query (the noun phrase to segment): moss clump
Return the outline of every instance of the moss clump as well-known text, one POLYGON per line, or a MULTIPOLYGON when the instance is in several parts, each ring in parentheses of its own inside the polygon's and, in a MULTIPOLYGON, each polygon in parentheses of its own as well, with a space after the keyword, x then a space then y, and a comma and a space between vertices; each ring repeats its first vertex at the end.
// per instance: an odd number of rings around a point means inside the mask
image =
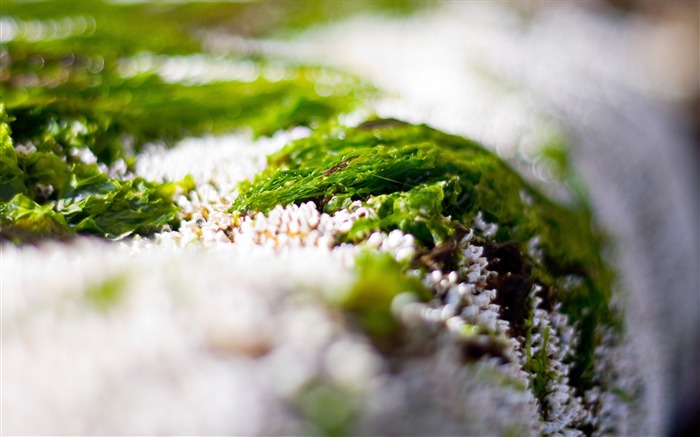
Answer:
POLYGON ((355 128, 339 127, 315 132, 312 136, 296 141, 269 158, 269 167, 251 182, 243 183, 232 210, 237 212, 268 211, 276 205, 314 201, 330 212, 358 199, 376 209, 377 217, 359 219, 344 240, 359 241, 375 231, 398 229, 411 234, 427 249, 440 245, 457 229, 471 226, 479 211, 488 222, 498 224, 498 230, 493 237, 496 243, 510 243, 525 256, 526 271, 520 274, 546 287, 552 300, 562 304, 562 311, 580 324, 580 338, 578 355, 571 378, 576 386, 588 387, 592 379, 593 351, 599 342, 597 325, 617 325, 618 320, 609 307, 612 272, 600 257, 601 237, 592 226, 590 214, 584 206, 565 207, 551 201, 527 183, 498 157, 473 141, 437 131, 424 125, 412 125, 393 120, 373 120, 355 128), (537 236, 542 255, 528 254, 528 247, 537 236))
MULTIPOLYGON (((202 54, 194 49, 188 54, 198 54, 195 62, 223 65, 230 70, 243 70, 249 72, 236 79, 195 82, 175 82, 164 79, 157 71, 168 59, 157 45, 126 53, 119 49, 99 51, 83 50, 83 42, 99 41, 99 33, 66 40, 39 41, 11 40, 3 45, 3 73, 0 77, 0 89, 7 112, 14 118, 12 129, 20 143, 29 142, 54 143, 52 148, 89 147, 100 161, 109 164, 119 158, 127 159, 145 143, 155 141, 168 144, 186 136, 221 133, 243 128, 249 129, 256 135, 269 135, 279 130, 301 125, 312 126, 353 108, 371 91, 354 78, 326 69, 302 66, 246 57, 218 57, 202 54), (267 79, 262 73, 274 69, 275 76, 267 79)), ((117 46, 120 40, 108 40, 117 46)))
POLYGON ((79 83, 82 79, 69 80, 54 89, 43 86, 27 87, 5 82, 1 88, 7 111, 14 119, 11 126, 19 144, 31 142, 50 148, 56 153, 63 155, 68 148, 89 148, 99 161, 109 164, 120 158, 128 160, 147 142, 157 142, 168 145, 183 137, 230 132, 235 129, 249 129, 256 135, 269 135, 277 131, 295 126, 313 126, 344 112, 351 111, 359 102, 362 88, 351 79, 344 78, 345 82, 338 85, 330 95, 320 97, 315 88, 322 69, 287 66, 281 68, 291 75, 289 79, 273 81, 260 77, 252 81, 223 81, 193 85, 166 82, 154 72, 145 72, 129 78, 104 78, 99 86, 79 83))
POLYGON ((65 237, 78 232, 93 234, 113 238, 135 233, 144 234, 154 232, 166 224, 176 224, 176 207, 172 201, 173 184, 153 184, 139 178, 124 180, 112 178, 102 171, 96 163, 73 162, 50 151, 34 151, 30 153, 17 153, 4 110, 0 104, 0 159, 2 163, 0 174, 0 237, 17 243, 43 237, 65 237))
MULTIPOLYGON (((241 55, 215 56, 206 53, 204 36, 219 29, 237 35, 246 34, 252 24, 250 14, 262 13, 270 21, 288 8, 300 16, 307 13, 284 3, 272 8, 264 3, 224 3, 215 6, 193 3, 162 4, 156 3, 117 4, 110 2, 35 2, 28 8, 25 2, 4 1, 2 13, 13 36, 1 48, 3 71, 0 77, 0 90, 7 112, 15 119, 11 127, 19 143, 40 139, 67 147, 89 147, 101 162, 110 163, 119 158, 129 159, 145 142, 156 141, 168 144, 182 137, 225 132, 246 127, 258 135, 269 135, 278 130, 301 125, 312 126, 354 108, 370 90, 354 78, 326 69, 295 65, 241 55), (246 71, 242 78, 206 82, 167 82, 156 70, 175 55, 180 56, 197 55, 195 62, 225 65, 229 72, 246 71), (262 74, 265 70, 275 70, 267 77, 262 74)), ((262 28, 268 31, 285 27, 293 14, 275 26, 268 22, 262 28)))
POLYGON ((397 320, 391 315, 391 307, 393 299, 399 294, 407 292, 415 294, 419 298, 427 299, 431 296, 418 279, 406 276, 405 271, 407 266, 397 262, 389 253, 369 251, 361 252, 355 259, 356 269, 358 277, 348 292, 343 297, 340 303, 341 307, 347 310, 352 320, 368 333, 376 346, 381 350, 386 350, 396 343, 399 332, 399 326, 397 320))
POLYGON ((0 78, 2 102, 0 193, 3 238, 18 242, 45 237, 63 237, 78 232, 113 238, 134 233, 147 234, 175 221, 176 209, 172 201, 173 184, 154 184, 129 174, 142 145, 153 142, 169 145, 184 137, 224 133, 241 128, 257 135, 266 135, 296 126, 317 126, 355 108, 372 90, 354 78, 328 69, 296 65, 245 56, 214 56, 204 53, 203 31, 245 15, 247 5, 227 4, 216 10, 200 4, 117 4, 109 2, 35 2, 29 7, 23 2, 5 1, 1 10, 9 32, 0 52, 3 69, 0 78), (243 69, 252 73, 225 80, 170 80, 158 71, 173 55, 196 56, 193 61, 225 66, 230 70, 243 69), (118 164, 122 172, 113 171, 118 164))

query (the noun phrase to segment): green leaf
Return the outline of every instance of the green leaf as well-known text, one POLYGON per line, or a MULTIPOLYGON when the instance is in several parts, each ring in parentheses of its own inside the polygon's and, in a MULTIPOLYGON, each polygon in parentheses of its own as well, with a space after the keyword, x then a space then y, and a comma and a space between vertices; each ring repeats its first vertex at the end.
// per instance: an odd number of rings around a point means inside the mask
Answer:
POLYGON ((175 224, 177 209, 168 195, 168 190, 139 178, 127 181, 110 180, 103 174, 87 171, 73 173, 68 195, 72 196, 59 201, 59 211, 63 212, 67 220, 76 232, 94 234, 110 238, 120 238, 134 233, 147 234, 160 230, 165 224, 175 224))
POLYGON ((28 190, 29 195, 38 201, 43 198, 49 198, 54 191, 58 192, 65 186, 68 181, 70 176, 70 172, 65 162, 55 155, 47 152, 36 152, 31 154, 22 160, 22 164, 25 174, 24 176, 28 190))
POLYGON ((40 205, 22 194, 17 194, 8 202, 0 202, 0 237, 16 243, 35 240, 43 237, 62 238, 71 234, 72 232, 65 219, 60 213, 55 212, 50 204, 40 205))
POLYGON ((4 106, 0 104, 0 118, 3 118, 0 122, 0 201, 6 201, 18 194, 26 194, 27 190, 24 173, 19 167, 18 158, 10 134, 10 128, 6 121, 6 114, 4 110, 4 106))
POLYGON ((430 294, 418 279, 410 277, 405 274, 406 266, 398 262, 388 253, 367 250, 360 253, 355 260, 357 279, 347 294, 343 296, 341 306, 347 310, 358 324, 370 335, 375 345, 381 349, 385 349, 391 346, 399 332, 399 324, 391 312, 391 305, 395 297, 403 292, 413 293, 419 298, 427 299, 430 294))

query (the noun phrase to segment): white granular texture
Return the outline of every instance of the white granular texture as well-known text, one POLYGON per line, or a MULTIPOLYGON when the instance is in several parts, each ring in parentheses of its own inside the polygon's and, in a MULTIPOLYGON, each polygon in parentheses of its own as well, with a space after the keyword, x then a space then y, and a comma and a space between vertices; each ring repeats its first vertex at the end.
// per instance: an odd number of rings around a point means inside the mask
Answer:
MULTIPOLYGON (((212 149, 217 159, 199 160, 196 191, 178 197, 183 219, 178 231, 166 230, 149 239, 137 239, 114 245, 83 238, 70 245, 48 244, 40 248, 8 248, 2 274, 23 268, 4 283, 3 346, 11 358, 5 361, 5 376, 13 376, 2 396, 13 401, 7 411, 7 430, 36 433, 128 433, 171 432, 238 434, 293 434, 309 432, 309 425, 287 409, 318 377, 344 391, 348 404, 361 403, 355 412, 358 430, 409 431, 404 420, 386 424, 383 418, 421 409, 423 401, 412 401, 418 386, 423 396, 440 400, 442 388, 456 384, 448 404, 425 413, 410 429, 492 431, 513 426, 520 430, 541 431, 536 401, 526 389, 529 379, 522 369, 521 343, 507 337, 508 323, 499 319, 494 290, 482 288, 490 274, 481 248, 470 244, 474 230, 460 241, 461 261, 458 272, 431 271, 422 281, 437 296, 433 303, 394 303, 398 318, 414 328, 442 326, 448 335, 458 337, 467 323, 498 336, 507 344, 508 365, 491 360, 465 368, 448 341, 432 356, 405 359, 401 373, 388 373, 383 358, 329 309, 327 303, 339 301, 353 280, 352 266, 355 254, 363 247, 389 252, 398 260, 412 259, 416 252, 414 237, 397 230, 388 233, 374 232, 362 245, 335 245, 335 237, 349 230, 356 219, 373 216, 377 213, 357 202, 331 215, 320 212, 313 202, 274 208, 268 213, 234 218, 229 212, 232 196, 212 179, 235 155, 236 165, 223 186, 250 176, 264 166, 263 156, 284 142, 256 144, 239 137, 203 140, 198 145, 212 149), (90 295, 113 280, 121 290, 119 300, 107 309, 94 308, 90 295), (508 405, 519 414, 506 421, 490 405, 508 405), (459 404, 461 413, 452 422, 439 417, 459 404), (71 276, 57 285, 53 279, 70 270, 71 276), (207 398, 207 413, 199 413, 198 404, 207 398), (29 421, 36 410, 45 416, 42 421, 29 421), (165 412, 180 411, 176 418, 165 421, 165 412), (490 377, 483 381, 482 366, 490 369, 490 377), (43 265, 42 275, 33 275, 43 265)), ((182 178, 196 142, 188 140, 173 149, 144 156, 138 168, 141 175, 164 181, 182 178)), ((479 213, 473 225, 483 237, 495 233, 495 225, 484 222, 479 213)))
MULTIPOLYGON (((266 433, 299 433, 303 429, 284 414, 283 400, 315 376, 316 366, 324 361, 325 347, 336 341, 358 343, 315 296, 341 289, 353 278, 351 272, 321 250, 305 247, 271 258, 266 251, 233 246, 179 250, 155 246, 135 251, 131 247, 82 239, 68 245, 47 244, 38 249, 5 247, 3 257, 3 428, 9 434, 132 434, 169 433, 247 435, 266 433), (104 310, 96 309, 89 298, 90 291, 115 278, 124 278, 119 302, 104 310)), ((377 357, 368 352, 355 358, 365 373, 375 372, 377 357)), ((340 378, 353 379, 353 375, 340 374, 340 378)))
POLYGON ((161 182, 170 181, 178 181, 189 175, 193 178, 197 185, 199 198, 205 201, 219 201, 223 199, 231 200, 231 194, 239 182, 250 178, 266 167, 266 156, 280 149, 291 141, 307 136, 310 132, 307 128, 299 127, 286 132, 280 132, 270 138, 262 138, 254 142, 249 134, 236 134, 217 137, 208 137, 183 140, 171 149, 166 149, 162 146, 153 145, 140 155, 136 164, 136 174, 148 180, 161 182))

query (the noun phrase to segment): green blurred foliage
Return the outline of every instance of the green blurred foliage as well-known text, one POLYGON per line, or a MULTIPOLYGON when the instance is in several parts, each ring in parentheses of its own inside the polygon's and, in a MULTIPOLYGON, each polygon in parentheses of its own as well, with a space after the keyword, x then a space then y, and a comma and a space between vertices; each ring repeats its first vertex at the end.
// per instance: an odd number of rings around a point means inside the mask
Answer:
POLYGON ((240 128, 259 136, 301 125, 314 127, 356 107, 375 91, 354 78, 326 68, 304 66, 245 55, 213 55, 205 52, 205 36, 217 33, 248 36, 301 26, 306 16, 309 25, 339 11, 322 3, 310 3, 302 9, 295 2, 257 3, 208 3, 68 1, 27 2, 6 0, 1 5, 4 38, 0 53, 0 94, 2 107, 0 199, 3 203, 3 237, 19 242, 42 236, 54 237, 79 232, 114 238, 134 233, 147 234, 166 224, 175 225, 176 210, 172 201, 173 185, 153 184, 128 174, 144 145, 153 142, 168 146, 185 137, 226 133, 240 128), (207 69, 224 69, 230 74, 207 79, 200 70, 185 78, 168 79, 158 70, 169 62, 199 63, 207 69), (109 168, 120 165, 128 171, 117 174, 109 168))

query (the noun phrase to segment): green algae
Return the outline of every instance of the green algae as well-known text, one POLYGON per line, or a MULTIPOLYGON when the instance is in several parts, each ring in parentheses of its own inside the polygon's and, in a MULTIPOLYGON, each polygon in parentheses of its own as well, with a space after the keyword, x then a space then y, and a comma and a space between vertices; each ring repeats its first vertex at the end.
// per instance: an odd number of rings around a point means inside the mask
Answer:
POLYGON ((394 229, 399 229, 406 233, 414 235, 419 241, 441 243, 451 234, 450 220, 443 215, 444 205, 454 201, 461 190, 455 177, 449 180, 426 184, 421 184, 405 192, 399 192, 368 197, 366 204, 378 212, 378 219, 368 218, 360 218, 345 238, 351 241, 360 241, 368 237, 372 232, 379 231, 389 232, 394 229), (452 195, 452 200, 445 198, 452 195))
MULTIPOLYGON (((528 358, 525 370, 532 375, 532 389, 534 394, 538 399, 541 405, 546 405, 545 397, 548 393, 547 388, 547 382, 553 377, 552 372, 549 367, 549 358, 547 353, 547 349, 549 341, 550 327, 546 327, 543 336, 543 343, 541 348, 536 355, 531 356, 531 347, 529 343, 530 339, 528 338, 527 352, 528 358)), ((541 410, 546 412, 546 407, 541 410)))
POLYGON ((10 36, 1 46, 0 59, 3 68, 0 77, 0 96, 10 118, 16 144, 33 144, 41 151, 55 154, 62 159, 71 159, 70 151, 87 147, 100 162, 110 165, 122 158, 129 167, 144 144, 154 142, 169 145, 184 137, 226 133, 243 128, 258 136, 297 126, 314 126, 358 106, 373 91, 355 78, 327 68, 304 66, 246 55, 207 54, 203 34, 225 27, 230 34, 245 34, 245 26, 231 25, 238 20, 249 24, 250 10, 270 9, 263 4, 222 3, 215 6, 195 3, 171 3, 53 2, 32 2, 29 8, 25 2, 4 1, 2 5, 2 18, 10 36), (231 73, 231 78, 202 80, 195 75, 189 80, 166 80, 157 70, 171 59, 226 67, 231 73))
POLYGON ((351 321, 357 324, 368 334, 378 348, 382 350, 388 350, 395 343, 400 331, 398 321, 391 315, 391 306, 395 297, 402 293, 413 293, 417 298, 428 299, 430 295, 418 279, 406 275, 407 264, 397 262, 390 254, 367 250, 360 253, 355 259, 355 269, 357 273, 357 279, 339 304, 348 311, 351 321))
MULTIPOLYGON (((67 142, 74 147, 84 144, 103 162, 109 163, 137 152, 144 143, 156 141, 168 145, 183 137, 222 133, 244 128, 259 136, 300 125, 313 126, 339 114, 354 109, 372 90, 353 77, 325 68, 299 65, 248 56, 216 56, 200 52, 197 46, 175 58, 168 57, 169 51, 147 40, 137 48, 101 48, 98 31, 77 39, 28 41, 14 38, 2 46, 3 73, 0 77, 0 90, 7 112, 15 119, 12 129, 21 141, 52 140, 65 146, 67 142), (182 64, 195 63, 230 71, 229 76, 206 80, 195 74, 180 80, 167 79, 158 72, 163 65, 174 60, 182 64)), ((124 38, 114 36, 108 41, 117 46, 133 33, 124 31, 124 38)))
POLYGON ((165 224, 175 224, 177 210, 172 200, 173 184, 154 184, 137 177, 127 180, 120 180, 109 176, 94 163, 71 162, 57 154, 45 151, 18 153, 13 144, 12 132, 2 105, 0 105, 0 158, 3 164, 0 173, 0 237, 18 243, 44 237, 62 238, 77 233, 85 233, 111 238, 122 237, 133 233, 146 234, 159 230, 165 224))
POLYGON ((102 162, 110 163, 119 158, 128 158, 146 142, 155 141, 170 144, 183 137, 222 133, 241 128, 249 129, 256 135, 270 135, 279 130, 301 125, 313 126, 356 107, 370 90, 354 78, 328 69, 275 62, 246 54, 207 54, 206 35, 225 31, 229 35, 260 34, 249 29, 256 24, 267 32, 301 25, 300 17, 309 17, 309 25, 327 15, 340 17, 364 10, 404 10, 403 2, 371 3, 342 12, 320 2, 298 7, 293 2, 267 3, 225 3, 217 4, 145 2, 141 3, 83 2, 33 2, 29 8, 25 2, 4 1, 1 14, 13 37, 3 43, 0 54, 3 68, 0 77, 0 90, 7 112, 17 120, 12 128, 20 140, 28 132, 49 131, 48 137, 60 141, 62 132, 52 132, 53 125, 81 125, 87 134, 75 141, 85 143, 102 162), (158 75, 156 69, 173 56, 192 56, 214 65, 226 64, 229 70, 253 69, 245 78, 199 82, 171 83, 158 75), (271 78, 261 75, 267 69, 275 70, 271 78), (258 21, 250 18, 262 14, 258 21))
POLYGON ((90 305, 99 310, 104 311, 108 310, 118 304, 124 295, 127 278, 123 276, 113 276, 105 279, 99 283, 93 286, 86 291, 86 297, 90 305))
MULTIPOLYGON (((373 120, 354 128, 327 125, 339 115, 360 106, 374 91, 353 77, 324 68, 296 65, 236 54, 207 55, 204 35, 212 31, 244 36, 260 36, 292 30, 357 13, 360 2, 304 3, 304 13, 295 2, 263 3, 187 4, 173 3, 37 2, 30 9, 22 2, 3 1, 2 15, 23 31, 0 48, 0 90, 6 111, 0 129, 0 201, 1 237, 20 243, 39 238, 63 238, 79 232, 112 238, 153 232, 166 224, 176 224, 172 194, 192 188, 192 182, 154 184, 139 178, 126 180, 110 177, 99 164, 112 165, 121 160, 131 169, 137 153, 149 142, 171 145, 181 138, 245 129, 258 136, 301 125, 316 129, 310 137, 297 141, 269 158, 270 168, 250 182, 242 184, 233 212, 267 211, 276 206, 313 200, 331 214, 358 199, 378 214, 360 219, 337 242, 361 242, 373 232, 399 229, 416 237, 424 253, 449 242, 459 228, 471 227, 478 212, 486 221, 498 224, 495 243, 514 243, 527 259, 527 276, 544 287, 545 302, 561 302, 561 310, 575 322, 579 340, 570 382, 579 389, 588 387, 593 379, 594 352, 601 325, 616 326, 619 322, 609 308, 612 273, 600 257, 602 238, 593 227, 580 185, 572 188, 579 202, 567 208, 550 201, 495 156, 474 142, 421 126, 413 126, 394 120, 373 120), (171 57, 194 55, 213 65, 229 63, 254 68, 254 78, 204 81, 168 79, 157 72, 171 57), (30 29, 55 29, 58 37, 33 39, 30 29), (86 164, 81 156, 88 149, 98 164, 86 164), (31 154, 17 153, 15 145, 36 148, 31 154), (274 79, 263 74, 269 66, 279 71, 274 79)), ((392 299, 406 290, 424 296, 422 285, 406 276, 407 264, 397 263, 387 254, 366 253, 357 258, 358 279, 340 305, 381 349, 395 340, 400 327, 389 311, 392 299)), ((305 414, 327 435, 344 434, 348 421, 328 422, 325 407, 344 408, 343 398, 320 396, 305 414)), ((545 345, 537 356, 531 356, 527 330, 527 371, 533 375, 533 391, 542 401, 549 376, 545 345)), ((542 154, 556 164, 557 176, 568 181, 566 149, 555 143, 542 154)), ((96 305, 109 305, 117 289, 108 284, 94 293, 96 305)), ((386 10, 411 10, 401 5, 386 10)))
MULTIPOLYGON (((221 81, 198 84, 168 83, 156 73, 148 72, 131 77, 104 81, 98 86, 86 86, 72 81, 71 76, 55 88, 18 86, 8 81, 2 83, 3 101, 9 114, 15 119, 11 126, 20 143, 33 143, 65 155, 65 149, 88 147, 101 163, 111 164, 118 159, 128 159, 140 151, 145 143, 156 142, 170 146, 184 137, 226 133, 238 129, 251 130, 255 136, 270 135, 277 131, 296 126, 314 126, 341 113, 350 111, 358 105, 364 88, 350 78, 332 88, 332 93, 322 96, 317 91, 318 77, 327 70, 318 68, 289 66, 279 68, 290 79, 270 80, 260 77, 251 81, 221 81)), ((263 68, 263 62, 246 61, 254 68, 263 68)))
POLYGON ((53 210, 52 205, 40 205, 20 193, 7 202, 0 202, 0 240, 6 239, 16 243, 33 241, 44 237, 57 238, 65 238, 72 233, 63 215, 53 210))
MULTIPOLYGON (((177 2, 155 1, 121 2, 98 0, 85 1, 77 0, 31 1, 32 7, 27 7, 27 0, 3 0, 0 10, 2 14, 24 20, 47 21, 51 27, 46 33, 53 39, 79 38, 88 35, 97 36, 91 44, 85 43, 82 49, 103 53, 133 53, 139 50, 158 48, 160 52, 172 54, 184 53, 204 48, 204 36, 208 34, 253 38, 282 36, 321 24, 349 18, 355 15, 365 13, 389 16, 404 16, 430 6, 429 2, 406 0, 379 0, 368 2, 326 2, 322 1, 290 2, 251 1, 243 2, 218 1, 208 2, 177 2), (62 21, 65 16, 72 21, 62 21)), ((26 36, 31 38, 33 32, 25 32, 26 36)))
POLYGON ((152 183, 131 175, 136 157, 147 143, 171 146, 183 138, 245 130, 258 137, 298 126, 314 127, 354 109, 375 91, 355 78, 327 68, 300 65, 247 55, 214 55, 205 53, 204 34, 247 15, 246 8, 264 5, 222 4, 215 10, 212 5, 194 4, 77 2, 23 2, 3 1, 2 20, 8 31, 0 49, 0 103, 2 107, 0 193, 3 237, 18 243, 44 237, 61 238, 79 232, 111 238, 155 232, 165 224, 176 225, 176 209, 172 201, 173 184, 152 183), (229 77, 205 79, 194 74, 187 78, 169 78, 159 70, 170 61, 218 66, 232 72, 229 77))
POLYGON ((315 131, 311 136, 292 143, 268 159, 269 167, 252 181, 242 183, 231 210, 238 213, 265 212, 277 205, 313 201, 330 213, 352 201, 361 201, 375 209, 377 216, 360 219, 339 241, 361 241, 372 232, 398 229, 413 234, 424 248, 430 249, 442 243, 459 227, 471 227, 478 212, 488 222, 498 224, 498 230, 492 237, 496 243, 513 243, 525 257, 529 276, 533 281, 546 287, 549 301, 561 302, 561 310, 578 324, 580 338, 571 380, 577 386, 586 388, 592 381, 593 351, 599 342, 597 325, 618 325, 617 317, 609 308, 612 273, 600 256, 602 237, 592 226, 589 210, 582 206, 566 207, 552 202, 525 181, 499 158, 476 143, 467 139, 443 133, 423 125, 417 126, 393 120, 374 120, 354 128, 338 127, 315 131), (530 254, 529 248, 534 242, 538 250, 530 254))
POLYGON ((19 166, 19 161, 12 142, 11 133, 3 108, 0 105, 0 117, 4 118, 0 120, 0 162, 3 170, 0 174, 0 199, 4 200, 12 197, 16 194, 27 191, 23 170, 19 166))

